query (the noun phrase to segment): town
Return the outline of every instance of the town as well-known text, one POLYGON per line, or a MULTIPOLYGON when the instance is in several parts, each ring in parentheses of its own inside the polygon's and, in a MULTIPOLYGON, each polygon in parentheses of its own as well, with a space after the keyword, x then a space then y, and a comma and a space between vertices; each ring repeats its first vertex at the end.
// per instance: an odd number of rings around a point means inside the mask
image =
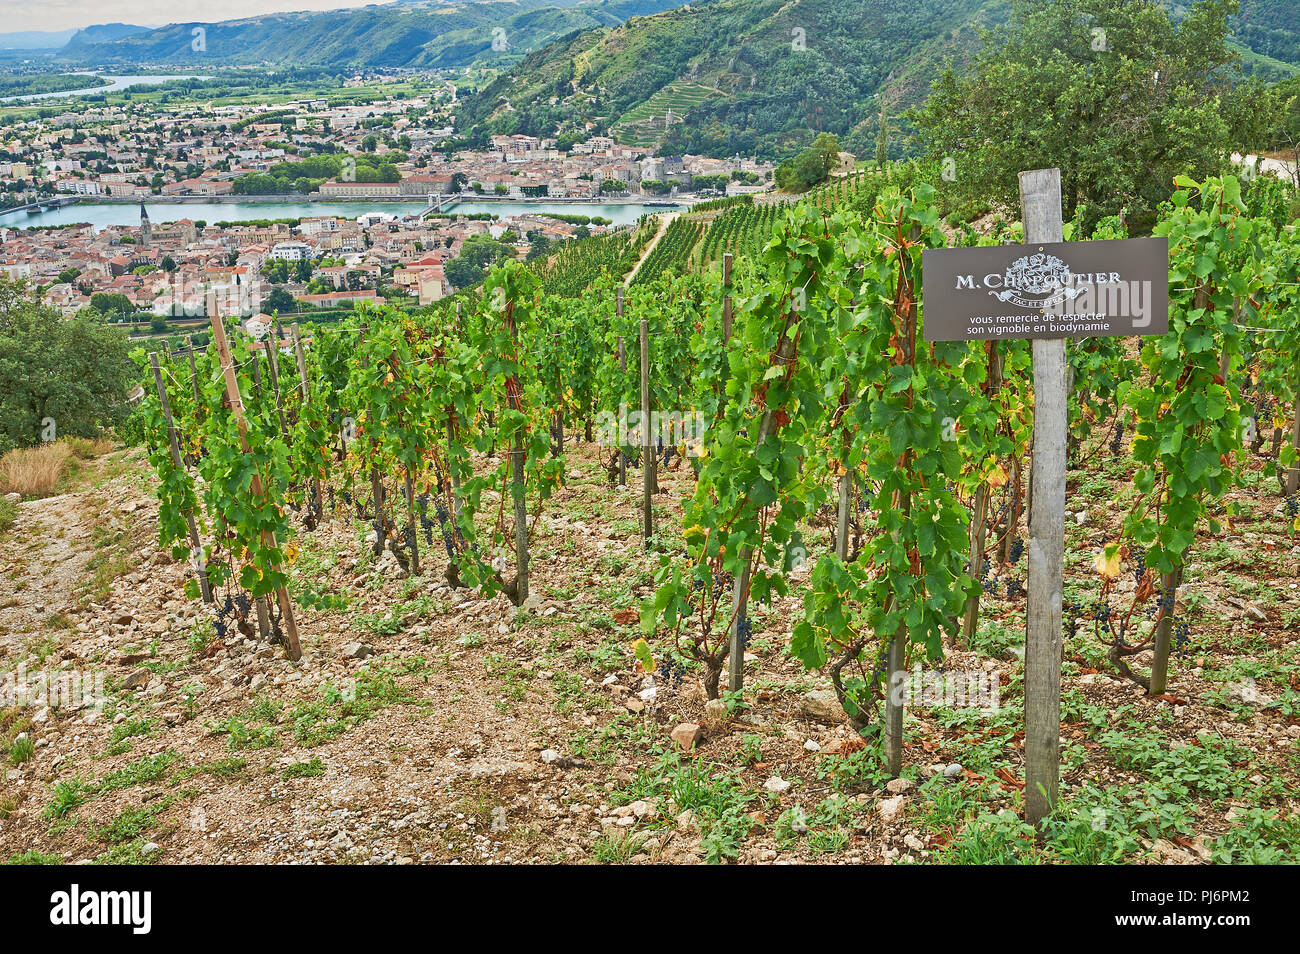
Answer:
POLYGON ((65 315, 93 306, 112 322, 133 324, 140 334, 166 334, 170 319, 202 319, 212 292, 226 314, 299 313, 396 299, 404 304, 426 306, 482 278, 482 263, 469 255, 459 272, 453 264, 471 242, 493 243, 494 260, 536 258, 558 243, 631 225, 598 214, 612 205, 633 212, 687 205, 699 199, 771 189, 773 166, 752 159, 665 155, 594 133, 577 141, 516 134, 489 137, 484 149, 454 149, 456 86, 429 74, 430 94, 357 104, 311 99, 269 104, 72 104, 5 126, 0 153, 0 273, 27 281, 65 315), (108 225, 79 220, 88 207, 118 213, 108 225), (184 213, 195 202, 205 210, 231 205, 230 213, 207 219, 184 213), (286 209, 318 204, 330 214, 291 215, 286 209), (54 209, 63 224, 38 224, 54 209))

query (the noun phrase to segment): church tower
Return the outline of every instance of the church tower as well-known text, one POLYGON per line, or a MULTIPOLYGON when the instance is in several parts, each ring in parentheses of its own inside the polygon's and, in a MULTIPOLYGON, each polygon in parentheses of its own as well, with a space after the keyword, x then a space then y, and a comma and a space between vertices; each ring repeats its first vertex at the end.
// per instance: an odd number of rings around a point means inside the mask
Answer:
POLYGON ((140 247, 147 247, 151 241, 152 233, 152 227, 145 206, 142 200, 140 207, 140 228, 141 232, 140 243, 140 247))

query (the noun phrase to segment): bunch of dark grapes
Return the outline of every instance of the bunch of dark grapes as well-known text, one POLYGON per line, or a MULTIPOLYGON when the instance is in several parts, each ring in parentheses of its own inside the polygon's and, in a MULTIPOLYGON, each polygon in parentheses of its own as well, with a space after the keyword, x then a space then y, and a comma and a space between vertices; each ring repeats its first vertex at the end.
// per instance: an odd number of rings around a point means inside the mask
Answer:
POLYGON ((403 539, 408 552, 414 555, 416 551, 417 541, 417 535, 415 527, 408 524, 403 530, 403 539))
POLYGON ((1140 545, 1134 544, 1130 550, 1130 555, 1134 561, 1133 566, 1134 577, 1137 582, 1140 582, 1144 576, 1146 571, 1146 548, 1140 545))
POLYGON ((1159 598, 1158 605, 1165 615, 1169 615, 1173 613, 1176 597, 1173 590, 1164 590, 1162 586, 1159 592, 1159 598))
POLYGON ((1077 636, 1079 621, 1084 612, 1084 606, 1075 600, 1065 605, 1062 616, 1063 624, 1063 634, 1067 639, 1077 636))
POLYGON ((1123 420, 1117 421, 1115 430, 1110 441, 1110 448, 1112 456, 1118 456, 1121 452, 1123 445, 1123 438, 1125 431, 1125 426, 1123 420))
POLYGON ((1190 624, 1180 616, 1174 616, 1173 621, 1173 642, 1176 654, 1179 659, 1183 659, 1190 640, 1190 624))
POLYGON ((432 533, 433 521, 428 517, 427 508, 429 497, 427 494, 422 494, 417 497, 418 512, 418 516, 420 528, 423 532, 425 540, 427 546, 432 547, 433 543, 432 533))
POLYGON ((988 558, 982 560, 978 578, 981 592, 986 592, 992 594, 996 594, 996 583, 990 580, 989 576, 991 569, 991 564, 988 558))
POLYGON ((736 630, 740 643, 742 649, 747 646, 753 631, 751 621, 747 615, 742 615, 737 619, 736 626, 736 630))
POLYGON ((1025 544, 1023 538, 1017 535, 1014 538, 1009 549, 1009 562, 1014 565, 1018 563, 1025 551, 1025 544))
POLYGON ((1111 608, 1108 602, 1099 600, 1094 606, 1093 611, 1093 619, 1099 624, 1102 631, 1107 633, 1111 632, 1111 608))
POLYGON ((880 654, 873 668, 871 682, 878 683, 886 678, 888 663, 888 658, 889 650, 893 644, 892 637, 884 652, 880 654))
POLYGON ((685 671, 683 664, 669 657, 659 665, 657 683, 675 689, 680 687, 685 671))
POLYGON ((1008 599, 1014 599, 1020 596, 1023 590, 1021 581, 1017 578, 1008 578, 1006 585, 1006 595, 1008 599))
POLYGON ((731 589, 734 584, 734 575, 727 571, 721 571, 714 575, 713 581, 713 585, 720 587, 725 590, 731 589))
POLYGON ((1294 521, 1300 513, 1300 494, 1293 494, 1285 498, 1285 509, 1288 519, 1294 521))

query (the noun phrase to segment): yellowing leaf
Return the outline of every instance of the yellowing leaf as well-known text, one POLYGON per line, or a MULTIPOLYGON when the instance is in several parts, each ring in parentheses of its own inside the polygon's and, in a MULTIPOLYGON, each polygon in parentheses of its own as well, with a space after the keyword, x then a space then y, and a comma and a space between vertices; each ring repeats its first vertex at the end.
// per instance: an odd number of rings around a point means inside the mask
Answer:
POLYGON ((632 650, 635 657, 643 671, 647 673, 653 673, 657 667, 656 663, 645 639, 639 638, 632 643, 632 650))
POLYGON ((1122 558, 1117 544, 1112 544, 1099 551, 1094 560, 1094 567, 1097 573, 1105 580, 1114 580, 1118 578, 1121 572, 1122 558))

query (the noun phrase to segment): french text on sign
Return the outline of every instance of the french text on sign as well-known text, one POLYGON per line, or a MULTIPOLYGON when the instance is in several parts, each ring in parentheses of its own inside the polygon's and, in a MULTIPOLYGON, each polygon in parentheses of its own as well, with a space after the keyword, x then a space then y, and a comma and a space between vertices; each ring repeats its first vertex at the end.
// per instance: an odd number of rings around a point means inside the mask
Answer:
POLYGON ((1100 241, 925 250, 923 254, 924 339, 929 340, 992 340, 1016 338, 1069 338, 1165 334, 1168 329, 1168 243, 1165 237, 1100 241))

